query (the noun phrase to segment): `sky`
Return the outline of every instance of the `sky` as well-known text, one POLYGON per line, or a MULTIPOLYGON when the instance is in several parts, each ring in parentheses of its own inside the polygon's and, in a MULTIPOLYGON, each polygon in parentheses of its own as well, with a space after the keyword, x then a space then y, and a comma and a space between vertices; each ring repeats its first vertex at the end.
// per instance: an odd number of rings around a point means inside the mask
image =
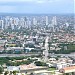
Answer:
POLYGON ((39 14, 43 14, 41 13, 46 14, 51 14, 66 13, 74 13, 74 9, 75 5, 74 7, 75 0, 0 0, 0 13, 26 13, 39 14))

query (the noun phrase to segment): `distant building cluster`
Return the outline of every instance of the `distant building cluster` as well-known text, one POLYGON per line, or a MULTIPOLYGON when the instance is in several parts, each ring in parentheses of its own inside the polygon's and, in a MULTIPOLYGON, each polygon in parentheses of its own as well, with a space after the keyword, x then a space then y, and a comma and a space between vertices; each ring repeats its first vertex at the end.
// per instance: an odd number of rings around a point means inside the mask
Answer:
POLYGON ((75 29, 74 23, 74 19, 73 15, 70 16, 66 15, 62 16, 64 15, 55 15, 57 16, 47 15, 48 16, 44 15, 38 15, 34 16, 35 15, 31 16, 1 16, 0 19, 0 29, 4 29, 2 30, 6 29, 10 29, 14 30, 24 28, 30 28, 34 27, 35 28, 46 29, 50 29, 50 31, 57 32, 55 31, 59 31, 63 29, 64 30, 73 31, 74 27, 75 29))

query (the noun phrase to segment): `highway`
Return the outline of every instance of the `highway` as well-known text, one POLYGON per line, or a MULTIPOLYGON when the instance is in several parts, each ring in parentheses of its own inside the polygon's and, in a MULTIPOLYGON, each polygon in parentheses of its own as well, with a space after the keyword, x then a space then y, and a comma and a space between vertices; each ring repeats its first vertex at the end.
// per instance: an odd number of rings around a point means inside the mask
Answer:
POLYGON ((36 56, 40 54, 33 54, 35 53, 31 54, 26 54, 28 53, 24 54, 0 54, 0 57, 17 57, 28 56, 34 56, 32 55, 36 56))
MULTIPOLYGON (((15 57, 28 56, 34 56, 32 55, 36 56, 41 54, 39 53, 27 53, 23 54, 0 54, 0 57, 15 57)), ((60 56, 71 57, 75 57, 75 53, 69 54, 50 54, 50 53, 47 55, 52 56, 60 56)))
MULTIPOLYGON (((15 57, 28 56, 32 56, 35 55, 33 56, 41 55, 38 53, 31 53, 33 54, 29 53, 24 53, 26 54, 0 54, 0 57, 15 57)), ((49 56, 60 56, 71 57, 75 57, 75 53, 73 54, 49 54, 49 56)))

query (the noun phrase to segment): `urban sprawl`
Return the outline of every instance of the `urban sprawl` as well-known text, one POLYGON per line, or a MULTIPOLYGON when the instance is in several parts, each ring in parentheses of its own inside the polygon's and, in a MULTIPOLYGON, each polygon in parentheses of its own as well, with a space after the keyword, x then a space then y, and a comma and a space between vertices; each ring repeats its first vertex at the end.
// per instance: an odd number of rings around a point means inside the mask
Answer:
POLYGON ((61 15, 28 15, 24 16, 20 15, 14 16, 16 15, 6 15, 0 16, 0 75, 75 75, 75 25, 74 20, 75 22, 74 15, 70 14, 65 15, 59 14, 61 15))

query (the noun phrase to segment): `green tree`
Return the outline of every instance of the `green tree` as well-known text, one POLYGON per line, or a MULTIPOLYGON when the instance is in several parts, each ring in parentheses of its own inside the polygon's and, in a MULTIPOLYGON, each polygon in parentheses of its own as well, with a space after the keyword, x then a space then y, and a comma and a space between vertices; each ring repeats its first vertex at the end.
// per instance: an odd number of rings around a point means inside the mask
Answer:
POLYGON ((10 72, 7 71, 5 71, 4 75, 6 75, 10 72))
POLYGON ((30 73, 30 75, 35 75, 32 73, 30 73))
POLYGON ((13 74, 16 75, 17 72, 18 74, 18 71, 13 71, 13 74))
POLYGON ((43 62, 39 61, 37 61, 35 62, 36 66, 47 66, 47 64, 43 62))
POLYGON ((4 70, 3 67, 0 67, 0 73, 1 75, 4 70))

